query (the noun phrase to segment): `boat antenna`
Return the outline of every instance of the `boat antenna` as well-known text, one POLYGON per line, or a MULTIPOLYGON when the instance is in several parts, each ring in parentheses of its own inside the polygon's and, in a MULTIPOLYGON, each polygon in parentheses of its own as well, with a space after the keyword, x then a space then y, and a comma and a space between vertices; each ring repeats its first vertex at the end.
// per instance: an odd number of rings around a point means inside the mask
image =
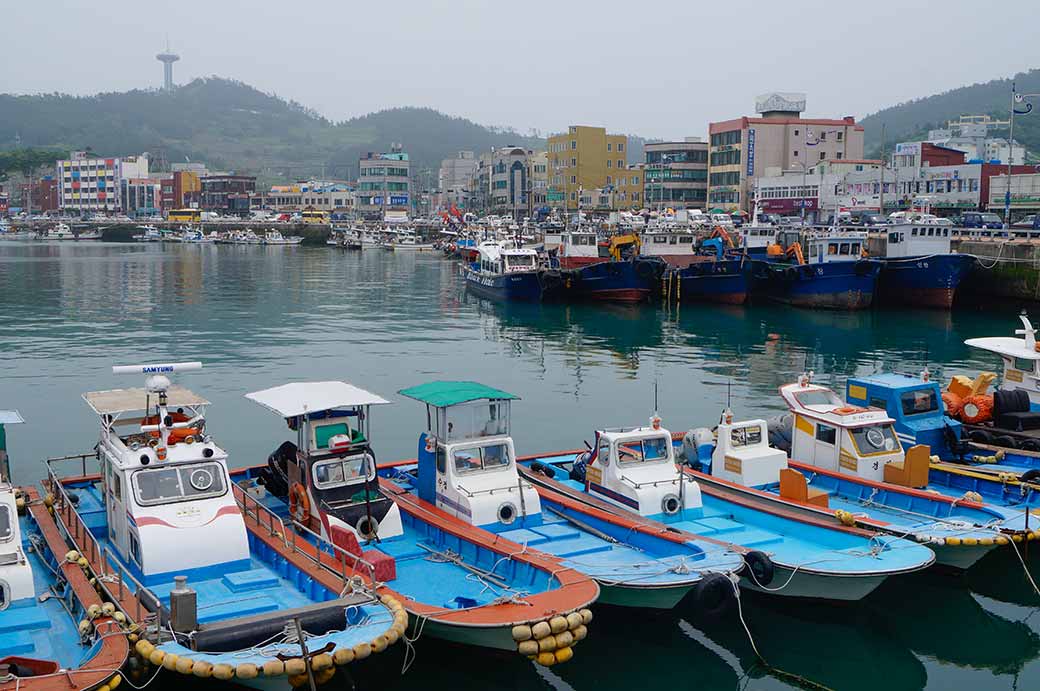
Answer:
POLYGON ((654 387, 654 416, 657 417, 659 408, 658 403, 658 383, 655 378, 654 387))

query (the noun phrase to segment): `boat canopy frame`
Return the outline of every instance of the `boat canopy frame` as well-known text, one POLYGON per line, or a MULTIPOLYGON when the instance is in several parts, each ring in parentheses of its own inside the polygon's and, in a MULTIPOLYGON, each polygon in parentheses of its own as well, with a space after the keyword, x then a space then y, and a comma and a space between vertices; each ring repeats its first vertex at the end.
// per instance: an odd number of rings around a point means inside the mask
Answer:
POLYGON ((510 432, 511 404, 512 400, 519 400, 519 396, 472 381, 436 381, 400 390, 399 394, 425 404, 427 411, 427 430, 437 439, 446 442, 460 441, 495 436, 508 436, 510 432))

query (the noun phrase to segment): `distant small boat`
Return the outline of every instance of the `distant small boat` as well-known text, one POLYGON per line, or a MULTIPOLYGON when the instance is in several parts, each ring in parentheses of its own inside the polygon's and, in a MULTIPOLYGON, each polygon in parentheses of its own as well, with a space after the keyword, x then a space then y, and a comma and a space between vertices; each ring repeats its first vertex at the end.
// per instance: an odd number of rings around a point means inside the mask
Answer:
POLYGON ((293 246, 301 244, 304 239, 302 236, 294 236, 284 237, 280 231, 271 229, 267 231, 262 238, 260 244, 265 245, 275 245, 279 246, 288 245, 293 246))
POLYGON ((72 229, 68 224, 61 222, 43 232, 38 238, 49 241, 65 241, 96 240, 101 239, 102 234, 100 230, 92 229, 88 229, 77 232, 72 229))

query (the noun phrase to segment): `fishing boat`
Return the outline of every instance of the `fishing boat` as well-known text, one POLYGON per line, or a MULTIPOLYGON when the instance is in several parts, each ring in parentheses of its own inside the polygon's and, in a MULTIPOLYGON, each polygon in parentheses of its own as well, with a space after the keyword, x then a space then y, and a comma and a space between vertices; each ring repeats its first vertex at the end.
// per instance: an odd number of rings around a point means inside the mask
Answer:
POLYGON ((752 264, 745 252, 727 253, 726 241, 721 236, 701 240, 698 246, 700 252, 684 266, 673 267, 663 273, 663 296, 666 301, 684 302, 699 301, 723 304, 745 304, 750 291, 752 264))
POLYGON ((561 242, 557 253, 560 269, 575 269, 586 265, 598 263, 604 261, 606 257, 600 257, 597 235, 591 228, 574 228, 561 233, 561 242))
POLYGON ((777 232, 783 244, 771 245, 766 260, 755 259, 753 267, 753 292, 755 296, 769 300, 803 307, 851 310, 869 308, 872 303, 882 262, 862 256, 868 243, 866 232, 846 231, 831 228, 826 230, 803 230, 777 232))
POLYGON ((478 255, 476 260, 469 264, 463 264, 460 269, 467 289, 480 296, 494 300, 541 301, 543 292, 542 283, 537 265, 537 255, 533 250, 509 248, 498 242, 484 241, 478 247, 478 255))
POLYGON ((263 239, 252 230, 248 229, 231 231, 223 242, 224 244, 245 245, 262 245, 263 239))
POLYGON ((24 422, 18 411, 0 411, 0 596, 0 691, 73 691, 117 688, 123 680, 121 671, 129 656, 129 642, 120 622, 126 619, 100 596, 91 583, 91 576, 79 563, 80 555, 60 531, 50 511, 50 499, 42 499, 34 488, 16 488, 12 483, 6 444, 6 426, 24 422))
POLYGON ((648 228, 642 235, 639 250, 640 256, 659 258, 672 267, 684 268, 692 262, 698 261, 698 236, 691 227, 679 226, 660 226, 648 228))
POLYGON ((413 231, 399 231, 394 232, 390 239, 386 241, 382 244, 383 248, 389 250, 397 252, 430 251, 434 250, 434 243, 426 243, 413 231))
POLYGON ((304 240, 304 236, 291 236, 287 237, 282 235, 280 231, 273 229, 269 229, 264 235, 261 240, 261 245, 274 246, 296 246, 301 244, 304 240))
MULTIPOLYGON (((567 661, 573 653, 573 645, 585 637, 592 614, 587 608, 601 592, 594 581, 539 551, 476 527, 457 502, 447 504, 424 491, 415 494, 416 476, 399 467, 384 468, 377 477, 369 424, 371 406, 387 404, 387 400, 344 382, 300 382, 252 393, 246 396, 285 419, 296 433, 296 441, 281 444, 265 465, 247 469, 243 484, 258 482, 269 492, 264 503, 296 526, 311 526, 334 544, 363 555, 378 573, 379 590, 401 600, 417 622, 417 630, 446 640, 529 655, 545 666, 567 661)), ((537 496, 513 475, 514 484, 496 489, 499 473, 490 478, 466 477, 483 481, 464 502, 492 520, 500 497, 513 498, 512 523, 517 521, 525 501, 537 504, 537 496)), ((420 441, 420 449, 433 449, 439 443, 442 466, 444 450, 473 449, 478 440, 469 436, 453 413, 451 423, 438 416, 442 442, 435 442, 432 432, 420 441)), ((433 470, 433 450, 418 461, 422 479, 433 470)), ((475 424, 482 409, 469 406, 469 422, 475 424)), ((490 404, 496 416, 509 400, 490 404)))
POLYGON ((56 241, 100 240, 102 236, 101 230, 87 228, 77 231, 73 230, 69 225, 63 222, 60 222, 39 234, 40 240, 56 241))
POLYGON ((324 556, 297 548, 297 536, 281 522, 263 513, 259 502, 230 483, 226 452, 212 439, 204 413, 209 401, 170 381, 167 375, 202 369, 198 362, 114 367, 114 373, 145 375, 145 387, 85 393, 84 399, 100 420, 100 439, 94 453, 48 460, 49 484, 56 497, 55 510, 66 530, 81 540, 80 549, 106 593, 140 629, 143 637, 134 647, 142 659, 173 672, 268 689, 284 688, 286 674, 291 684, 325 683, 335 674, 336 667, 384 650, 403 633, 407 618, 399 604, 376 594, 372 565, 330 547, 324 556), (163 626, 142 628, 151 617, 158 617, 163 626), (88 459, 99 466, 97 474, 87 471, 88 459))
MULTIPOLYGON (((778 503, 774 495, 754 487, 712 476, 693 467, 677 470, 672 436, 654 415, 649 426, 598 431, 588 453, 559 453, 528 460, 525 478, 601 510, 613 512, 674 537, 692 541, 706 540, 728 545, 743 552, 747 567, 741 582, 745 587, 785 596, 840 600, 860 600, 890 576, 919 570, 931 565, 936 557, 926 546, 840 523, 831 516, 811 516, 778 503)), ((744 446, 762 447, 765 437, 743 438, 744 446)), ((723 462, 732 466, 735 460, 730 453, 723 462)), ((741 448, 735 458, 741 458, 749 449, 741 448)))
POLYGON ((518 473, 510 420, 511 403, 517 396, 473 382, 434 382, 398 392, 427 405, 430 427, 421 437, 418 462, 393 467, 391 478, 421 499, 451 513, 476 530, 556 556, 562 565, 595 579, 600 585, 600 602, 619 606, 670 609, 692 592, 693 608, 716 613, 733 599, 734 589, 727 575, 743 567, 742 556, 718 544, 677 542, 608 515, 586 510, 560 495, 525 482, 518 473))
POLYGON ((951 252, 950 228, 945 226, 907 222, 884 227, 879 233, 873 233, 869 243, 872 254, 883 260, 879 281, 879 298, 892 304, 949 309, 952 305, 957 288, 971 270, 977 258, 972 255, 951 252))
POLYGON ((143 225, 136 228, 140 232, 132 236, 133 240, 137 242, 143 242, 147 243, 162 242, 166 239, 164 231, 153 225, 143 225))
POLYGON ((179 242, 191 244, 200 244, 213 243, 216 239, 215 234, 206 235, 204 231, 200 228, 190 228, 181 232, 179 242))
POLYGON ((711 476, 773 492, 787 505, 839 519, 843 523, 914 540, 932 548, 940 564, 965 570, 994 548, 1030 534, 1024 511, 986 505, 979 498, 947 495, 929 489, 930 451, 926 445, 915 445, 904 451, 890 418, 884 409, 846 404, 832 390, 812 382, 812 373, 805 373, 798 381, 782 386, 779 393, 791 411, 787 426, 771 431, 764 421, 733 422, 730 416, 719 426, 715 443, 710 430, 694 430, 684 439, 685 456, 711 476), (741 454, 733 454, 739 440, 753 437, 757 443, 740 445, 741 454), (769 447, 770 431, 777 448, 769 447))

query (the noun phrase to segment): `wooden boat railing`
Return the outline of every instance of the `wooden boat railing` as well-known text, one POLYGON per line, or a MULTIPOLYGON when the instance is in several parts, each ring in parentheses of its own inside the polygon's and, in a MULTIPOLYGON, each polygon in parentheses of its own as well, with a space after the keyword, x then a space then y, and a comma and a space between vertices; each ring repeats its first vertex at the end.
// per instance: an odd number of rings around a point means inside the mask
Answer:
POLYGON ((47 459, 48 477, 46 483, 48 490, 54 498, 54 515, 73 547, 85 558, 102 588, 127 616, 140 625, 146 615, 161 613, 161 605, 153 593, 146 588, 131 574, 122 567, 117 559, 111 558, 110 549, 101 546, 77 512, 64 484, 54 466, 64 462, 80 461, 81 478, 90 478, 91 474, 87 472, 87 460, 92 459, 97 462, 96 454, 76 454, 47 459))
POLYGON ((354 554, 327 540, 295 520, 291 521, 292 529, 287 529, 285 522, 269 508, 265 506, 256 498, 236 484, 234 488, 234 495, 241 511, 246 518, 252 518, 258 528, 265 528, 271 537, 278 537, 288 550, 303 557, 312 563, 342 578, 344 583, 348 582, 353 572, 365 571, 368 575, 368 585, 374 588, 376 582, 374 565, 359 556, 354 554), (301 534, 310 535, 314 542, 303 539, 303 544, 315 549, 313 555, 306 549, 302 549, 298 539, 301 534), (330 556, 332 562, 322 558, 322 553, 330 556))

